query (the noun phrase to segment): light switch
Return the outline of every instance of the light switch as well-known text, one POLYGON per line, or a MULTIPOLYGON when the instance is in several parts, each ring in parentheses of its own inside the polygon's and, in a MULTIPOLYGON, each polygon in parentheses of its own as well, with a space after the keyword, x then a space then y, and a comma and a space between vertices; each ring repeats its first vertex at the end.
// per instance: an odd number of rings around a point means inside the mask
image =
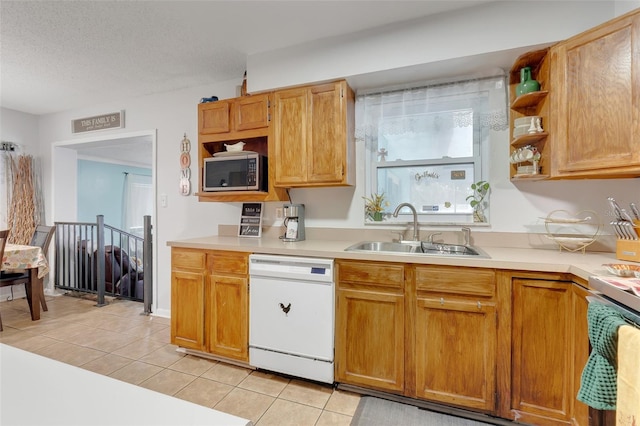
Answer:
POLYGON ((168 203, 168 199, 167 194, 161 194, 160 197, 160 203, 161 207, 165 207, 166 208, 168 203))

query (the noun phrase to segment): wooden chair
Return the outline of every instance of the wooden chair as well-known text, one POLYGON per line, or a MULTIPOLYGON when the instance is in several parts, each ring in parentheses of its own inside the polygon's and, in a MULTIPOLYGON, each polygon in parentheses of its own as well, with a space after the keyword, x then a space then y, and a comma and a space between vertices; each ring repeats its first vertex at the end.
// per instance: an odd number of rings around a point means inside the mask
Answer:
MULTIPOLYGON (((50 243, 55 231, 55 226, 47 226, 39 225, 35 230, 29 245, 41 247, 46 257, 47 256, 50 243)), ((30 279, 29 271, 25 270, 26 271, 12 272, 10 273, 0 272, 0 287, 11 286, 21 284, 27 284, 30 279)), ((44 312, 48 310, 44 297, 41 297, 41 306, 44 312)), ((27 291, 27 299, 31 309, 31 294, 27 291)), ((27 285, 25 289, 29 289, 27 285)))
MULTIPOLYGON (((2 261, 2 259, 4 255, 4 251, 9 232, 9 230, 1 230, 0 233, 0 264, 2 261)), ((3 331, 2 321, 0 315, 0 331, 3 331)))

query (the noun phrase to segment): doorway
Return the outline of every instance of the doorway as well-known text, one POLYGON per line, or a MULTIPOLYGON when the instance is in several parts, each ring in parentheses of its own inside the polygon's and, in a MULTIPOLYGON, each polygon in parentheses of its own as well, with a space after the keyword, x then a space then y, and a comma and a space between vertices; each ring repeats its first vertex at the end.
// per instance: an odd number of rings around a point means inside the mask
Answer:
MULTIPOLYGON (((80 204, 87 201, 79 200, 79 174, 86 168, 86 164, 94 164, 109 170, 119 166, 122 170, 151 169, 151 226, 155 229, 157 210, 156 201, 156 130, 151 130, 104 136, 98 136, 74 140, 56 142, 52 144, 52 193, 52 204, 53 222, 74 222, 87 220, 86 215, 79 218, 80 204), (78 164, 84 164, 83 168, 78 164)), ((115 185, 119 191, 126 187, 126 170, 116 178, 107 179, 106 185, 115 185)), ((153 277, 156 273, 157 249, 154 244, 152 252, 153 264, 153 277)), ((152 294, 155 299, 157 294, 156 283, 153 282, 152 294)), ((45 290, 52 291, 54 284, 50 282, 45 290)), ((157 304, 156 300, 151 300, 152 306, 157 304)), ((118 204, 123 203, 123 199, 118 199, 118 204)), ((104 214, 103 211, 95 214, 104 214)), ((94 215, 91 221, 96 220, 94 215)))

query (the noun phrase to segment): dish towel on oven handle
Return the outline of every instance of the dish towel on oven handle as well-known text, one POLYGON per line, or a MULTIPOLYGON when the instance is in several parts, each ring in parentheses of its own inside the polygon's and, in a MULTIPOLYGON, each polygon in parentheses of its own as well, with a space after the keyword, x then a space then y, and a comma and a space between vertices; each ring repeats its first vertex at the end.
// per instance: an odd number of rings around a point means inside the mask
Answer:
POLYGON ((617 387, 617 401, 616 426, 627 426, 640 425, 640 329, 629 325, 623 325, 618 331, 619 338, 618 343, 618 364, 617 387))
POLYGON ((578 400, 594 408, 602 410, 616 410, 617 364, 617 348, 618 328, 626 323, 623 317, 616 310, 597 302, 591 302, 588 307, 587 314, 589 340, 593 348, 581 376, 581 385, 577 396, 578 400))

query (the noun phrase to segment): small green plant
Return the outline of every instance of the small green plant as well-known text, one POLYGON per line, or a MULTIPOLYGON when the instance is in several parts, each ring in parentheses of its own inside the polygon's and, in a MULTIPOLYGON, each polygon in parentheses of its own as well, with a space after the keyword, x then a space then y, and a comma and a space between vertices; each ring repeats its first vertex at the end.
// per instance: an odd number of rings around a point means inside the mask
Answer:
POLYGON ((479 181, 472 184, 471 188, 474 192, 466 198, 473 210, 474 220, 476 222, 486 222, 486 218, 484 214, 484 209, 487 203, 485 199, 488 194, 490 190, 490 184, 485 181, 479 181))
POLYGON ((379 194, 377 193, 372 193, 370 197, 362 197, 365 201, 365 215, 375 221, 379 221, 382 220, 383 213, 385 209, 390 204, 385 199, 384 193, 379 194))

